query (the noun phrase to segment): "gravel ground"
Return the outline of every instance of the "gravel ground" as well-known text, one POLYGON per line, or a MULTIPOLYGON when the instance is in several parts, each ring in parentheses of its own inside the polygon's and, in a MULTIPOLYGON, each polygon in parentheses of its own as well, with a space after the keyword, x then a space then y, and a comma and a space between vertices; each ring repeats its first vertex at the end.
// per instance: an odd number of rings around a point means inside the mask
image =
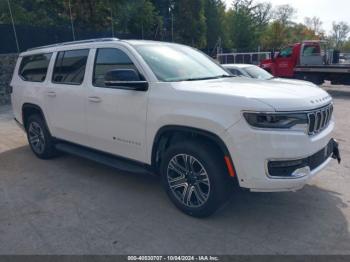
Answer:
POLYGON ((173 207, 166 196, 157 177, 123 173, 87 160, 67 155, 48 161, 39 160, 30 151, 24 134, 13 122, 10 107, 0 107, 0 254, 189 254, 207 253, 212 254, 350 254, 350 159, 350 87, 340 86, 324 86, 334 98, 337 124, 334 136, 340 141, 343 161, 340 166, 334 161, 322 172, 300 191, 287 193, 262 193, 236 192, 228 204, 214 216, 206 219, 197 219, 186 216, 173 207))

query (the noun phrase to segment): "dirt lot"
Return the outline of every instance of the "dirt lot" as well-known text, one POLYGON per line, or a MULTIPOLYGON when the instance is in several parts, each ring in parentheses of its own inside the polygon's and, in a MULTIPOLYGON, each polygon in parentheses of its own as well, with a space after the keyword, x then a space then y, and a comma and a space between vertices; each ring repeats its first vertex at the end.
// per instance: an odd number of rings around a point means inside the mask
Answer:
POLYGON ((87 160, 67 155, 48 161, 39 160, 31 153, 23 133, 13 122, 10 107, 0 107, 0 254, 152 254, 177 253, 242 254, 350 254, 350 101, 350 87, 328 87, 335 100, 335 114, 337 121, 335 137, 340 141, 343 161, 339 167, 335 161, 324 171, 317 176, 302 190, 295 193, 260 193, 236 192, 226 207, 214 216, 207 219, 195 219, 182 214, 171 205, 161 187, 159 179, 145 175, 125 174, 87 160))

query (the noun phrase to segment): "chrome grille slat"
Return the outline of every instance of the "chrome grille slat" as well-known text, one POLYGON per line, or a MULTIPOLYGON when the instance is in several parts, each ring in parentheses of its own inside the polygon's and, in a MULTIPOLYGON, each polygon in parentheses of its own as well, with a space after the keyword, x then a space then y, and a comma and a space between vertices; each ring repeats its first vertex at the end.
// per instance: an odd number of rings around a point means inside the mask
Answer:
POLYGON ((314 135, 320 132, 328 126, 330 122, 332 115, 333 109, 333 105, 331 104, 327 106, 319 109, 318 109, 308 112, 308 121, 309 119, 308 127, 308 131, 309 135, 314 135))
POLYGON ((325 121, 325 126, 328 126, 328 120, 329 112, 329 108, 326 108, 325 113, 326 114, 325 121))

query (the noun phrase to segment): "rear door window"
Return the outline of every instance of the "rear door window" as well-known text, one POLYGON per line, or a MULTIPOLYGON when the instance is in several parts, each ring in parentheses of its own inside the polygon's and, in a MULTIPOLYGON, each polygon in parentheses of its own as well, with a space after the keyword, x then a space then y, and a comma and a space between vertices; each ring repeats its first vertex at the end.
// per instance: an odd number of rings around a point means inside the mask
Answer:
POLYGON ((79 50, 59 51, 57 56, 55 64, 54 69, 52 80, 55 83, 64 84, 79 85, 83 82, 84 78, 87 60, 89 52, 89 49, 83 49, 79 50))
POLYGON ((53 53, 47 53, 45 54, 39 54, 27 56, 23 57, 21 63, 19 70, 19 75, 23 80, 33 82, 42 82, 45 80, 47 73, 48 67, 52 54, 53 53))

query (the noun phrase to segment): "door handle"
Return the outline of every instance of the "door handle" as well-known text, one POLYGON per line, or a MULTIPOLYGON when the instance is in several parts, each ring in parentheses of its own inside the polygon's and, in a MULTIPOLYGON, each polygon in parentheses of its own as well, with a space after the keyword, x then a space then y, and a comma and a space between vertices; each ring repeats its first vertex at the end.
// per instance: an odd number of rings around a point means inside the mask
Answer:
POLYGON ((103 100, 101 98, 96 96, 91 96, 93 97, 88 97, 88 99, 90 102, 99 103, 103 100))
POLYGON ((46 94, 50 97, 56 97, 56 92, 52 91, 50 91, 46 94))

